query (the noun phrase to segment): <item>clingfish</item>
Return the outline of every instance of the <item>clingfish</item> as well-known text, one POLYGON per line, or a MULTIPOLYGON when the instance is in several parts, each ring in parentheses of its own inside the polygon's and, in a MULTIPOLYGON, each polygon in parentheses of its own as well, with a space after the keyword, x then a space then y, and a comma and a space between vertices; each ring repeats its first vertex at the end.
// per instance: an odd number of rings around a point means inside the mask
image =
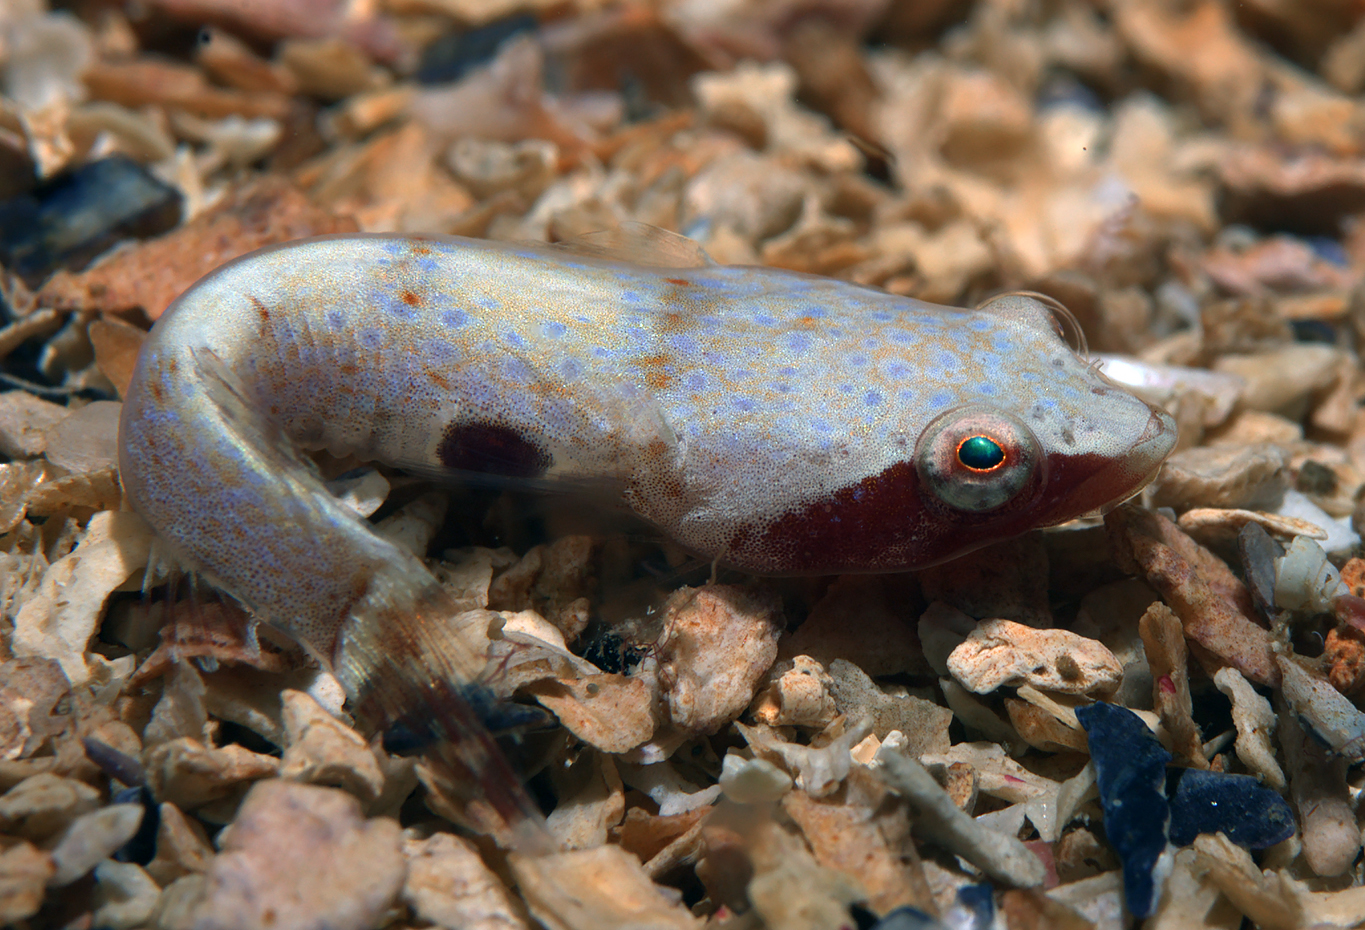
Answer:
POLYGON ((1107 379, 1066 343, 1048 306, 1026 295, 1005 296, 972 311, 934 305, 831 279, 763 268, 716 265, 687 239, 650 265, 625 261, 607 247, 583 251, 442 237, 355 235, 291 242, 234 260, 188 289, 156 325, 142 351, 124 406, 120 469, 129 500, 179 556, 266 622, 301 642, 338 676, 363 726, 427 728, 431 749, 485 828, 526 849, 544 841, 537 817, 480 722, 485 655, 425 632, 455 610, 422 561, 381 537, 330 493, 300 452, 314 450, 420 470, 485 474, 610 488, 624 507, 696 553, 757 574, 798 574, 910 570, 939 563, 984 545, 1113 505, 1148 482, 1176 442, 1174 420, 1107 379))

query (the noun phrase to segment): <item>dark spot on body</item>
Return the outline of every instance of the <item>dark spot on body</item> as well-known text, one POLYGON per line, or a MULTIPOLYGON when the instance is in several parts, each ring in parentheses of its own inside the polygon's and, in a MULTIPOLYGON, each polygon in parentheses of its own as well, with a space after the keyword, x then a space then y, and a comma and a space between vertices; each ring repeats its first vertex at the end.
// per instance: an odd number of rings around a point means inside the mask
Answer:
POLYGON ((668 283, 678 286, 685 287, 692 286, 692 282, 685 279, 677 278, 665 278, 664 280, 668 283))
POLYGON ((417 294, 410 290, 406 289, 400 293, 400 299, 409 306, 415 307, 421 305, 421 300, 417 294))
POLYGON ((450 391, 452 387, 451 381, 438 372, 430 369, 426 369, 426 373, 430 380, 439 388, 444 391, 450 391))
POLYGON ((259 298, 253 295, 248 295, 248 299, 256 310, 262 323, 268 323, 270 320, 270 312, 259 298))
POLYGON ((450 423, 446 429, 437 448, 437 456, 442 465, 451 469, 512 477, 535 477, 543 473, 552 463, 551 457, 537 445, 504 424, 485 422, 450 423))

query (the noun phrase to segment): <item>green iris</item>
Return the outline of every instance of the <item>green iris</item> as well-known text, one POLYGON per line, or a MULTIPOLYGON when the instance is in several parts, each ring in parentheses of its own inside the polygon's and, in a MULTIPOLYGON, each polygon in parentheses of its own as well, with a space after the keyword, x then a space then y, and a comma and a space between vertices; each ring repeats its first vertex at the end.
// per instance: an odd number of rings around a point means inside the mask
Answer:
POLYGON ((1005 453, 999 443, 987 436, 977 435, 968 438, 961 443, 958 449, 958 459, 965 466, 976 471, 988 471, 1000 465, 1005 460, 1005 453))

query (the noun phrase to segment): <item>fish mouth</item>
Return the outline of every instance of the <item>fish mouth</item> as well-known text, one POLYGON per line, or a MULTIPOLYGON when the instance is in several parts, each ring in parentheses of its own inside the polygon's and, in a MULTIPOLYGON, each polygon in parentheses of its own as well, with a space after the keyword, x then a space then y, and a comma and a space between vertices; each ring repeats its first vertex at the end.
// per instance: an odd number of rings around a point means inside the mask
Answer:
POLYGON ((1146 426, 1127 454, 1134 465, 1134 472, 1144 476, 1135 486, 1132 493, 1136 493, 1153 480, 1161 466, 1174 449, 1178 439, 1178 427, 1173 416, 1163 408, 1148 403, 1150 416, 1146 426))
POLYGON ((1135 440, 1119 455, 1095 453, 1049 455, 1048 460, 1049 477, 1045 493, 1050 499, 1042 502, 1042 510, 1047 513, 1046 524, 1054 525, 1091 513, 1102 513, 1137 494, 1153 480, 1176 444, 1178 431, 1174 418, 1165 410, 1144 402, 1150 415, 1135 440))

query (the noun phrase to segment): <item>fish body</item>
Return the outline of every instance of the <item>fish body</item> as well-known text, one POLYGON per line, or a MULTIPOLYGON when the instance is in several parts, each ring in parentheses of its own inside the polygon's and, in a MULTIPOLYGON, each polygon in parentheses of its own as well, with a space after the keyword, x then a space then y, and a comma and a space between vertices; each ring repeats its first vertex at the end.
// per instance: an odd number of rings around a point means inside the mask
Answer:
MULTIPOLYGON (((760 574, 909 570, 944 561, 989 542, 1072 518, 1127 497, 1148 480, 1175 443, 1172 419, 1109 381, 1066 346, 1045 307, 1028 297, 1006 297, 976 311, 937 306, 822 277, 698 262, 679 267, 648 266, 545 247, 452 238, 364 235, 298 241, 253 253, 214 272, 182 295, 151 331, 123 407, 121 455, 122 478, 133 505, 176 550, 259 616, 303 641, 334 668, 354 699, 367 691, 379 666, 417 675, 423 656, 393 656, 394 638, 373 631, 390 623, 412 630, 444 609, 439 587, 419 560, 383 539, 331 496, 293 450, 317 450, 429 471, 478 472, 614 488, 624 506, 696 552, 760 574)), ((454 681, 477 680, 483 659, 456 651, 439 659, 454 681)), ((380 726, 402 713, 409 694, 371 713, 380 726)))

